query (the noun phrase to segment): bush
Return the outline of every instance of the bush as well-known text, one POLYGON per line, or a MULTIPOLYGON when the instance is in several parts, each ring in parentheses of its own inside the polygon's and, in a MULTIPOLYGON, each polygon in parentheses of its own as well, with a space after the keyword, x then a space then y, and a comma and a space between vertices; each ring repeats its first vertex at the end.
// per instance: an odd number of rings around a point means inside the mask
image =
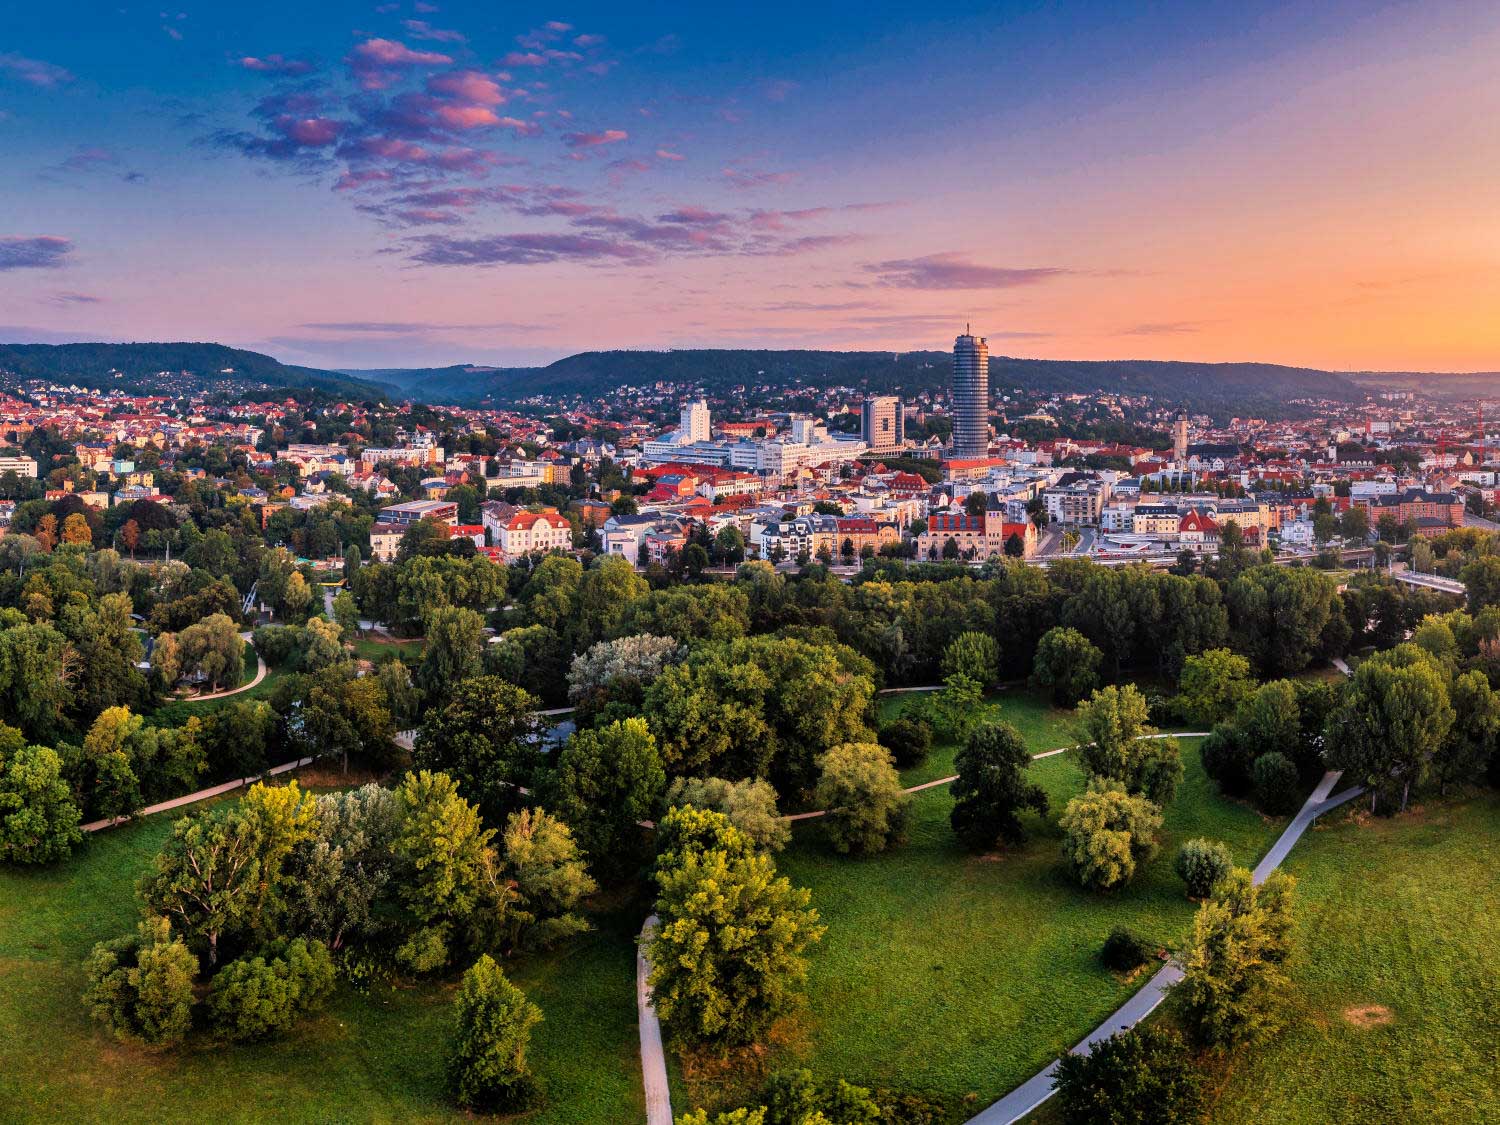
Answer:
POLYGON ((180 938, 174 936, 167 918, 149 917, 138 925, 138 935, 96 944, 85 966, 88 987, 82 998, 92 1017, 106 1025, 118 1039, 160 1045, 180 1042, 190 1030, 194 980, 199 963, 180 938))
POLYGON ((1059 1060, 1055 1087, 1066 1125, 1180 1125, 1201 1120, 1203 1112, 1202 1082, 1180 1035, 1171 1029, 1143 1024, 1133 1030, 1121 1031, 1094 1045, 1088 1055, 1065 1053, 1059 1060))
POLYGON ((528 1108, 538 1100, 540 1091, 526 1058, 532 1028, 542 1019, 542 1013, 506 977, 491 957, 483 954, 465 974, 454 1004, 456 1024, 448 1061, 447 1084, 451 1098, 460 1106, 483 1112, 514 1112, 528 1108))
POLYGON ((959 674, 963 675, 986 688, 996 683, 999 677, 1000 653, 999 645, 992 636, 975 631, 963 632, 946 647, 942 659, 942 671, 945 678, 959 674))
POLYGON ((821 773, 815 792, 815 803, 828 811, 820 822, 832 846, 840 853, 875 853, 903 840, 910 799, 903 789, 888 752, 877 743, 847 743, 833 748, 820 758, 821 773))
POLYGON ((903 716, 892 721, 881 728, 878 739, 891 753, 898 769, 907 769, 921 764, 927 757, 931 748, 933 733, 931 725, 922 720, 903 716))
POLYGON ((1181 847, 1175 861, 1175 871, 1185 884, 1187 896, 1194 899, 1206 898, 1219 878, 1233 867, 1233 858, 1230 849, 1224 843, 1201 838, 1187 840, 1181 847))
POLYGON ((1299 795, 1299 778, 1297 769, 1293 762, 1283 754, 1273 751, 1256 758, 1252 772, 1256 802, 1260 809, 1270 815, 1285 815, 1297 810, 1299 795))
POLYGON ((321 1007, 333 990, 335 971, 331 955, 323 942, 298 939, 270 944, 257 955, 230 962, 214 976, 207 1003, 210 1020, 217 1031, 226 1038, 241 1041, 264 1039, 290 1030, 301 1015, 321 1007))
POLYGON ((1116 927, 1108 934, 1101 951, 1101 959, 1107 968, 1121 972, 1128 972, 1147 962, 1154 954, 1155 947, 1137 934, 1125 927, 1116 927))

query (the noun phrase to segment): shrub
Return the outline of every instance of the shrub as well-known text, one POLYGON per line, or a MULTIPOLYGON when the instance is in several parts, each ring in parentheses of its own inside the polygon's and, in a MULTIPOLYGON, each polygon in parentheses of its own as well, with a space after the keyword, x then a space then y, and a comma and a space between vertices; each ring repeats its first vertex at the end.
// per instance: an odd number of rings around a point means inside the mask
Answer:
POLYGON ((820 821, 829 841, 838 852, 868 854, 882 851, 903 839, 911 796, 904 792, 889 753, 877 743, 846 743, 832 748, 820 758, 821 773, 815 792, 815 803, 828 812, 820 821))
POLYGON ((243 1041, 267 1038, 290 1030, 302 1014, 320 1008, 331 993, 336 973, 328 948, 321 942, 298 939, 270 944, 257 955, 230 962, 214 976, 207 1003, 210 1020, 217 1031, 226 1038, 243 1041))
POLYGON ((1142 1025, 1132 1030, 1121 1031, 1095 1044, 1088 1055, 1065 1053, 1059 1060, 1055 1087, 1066 1125, 1180 1125, 1201 1120, 1203 1112, 1202 1079, 1193 1066, 1187 1046, 1176 1031, 1152 1025, 1142 1025))
POLYGON ((1232 853, 1225 843, 1201 838, 1195 838, 1187 841, 1181 846, 1175 861, 1175 871, 1185 884, 1187 897, 1197 899, 1206 898, 1219 878, 1233 867, 1232 853))
POLYGON ((1126 927, 1116 927, 1109 932, 1101 951, 1101 959, 1107 968, 1121 972, 1127 972, 1147 962, 1153 954, 1154 946, 1126 927))
POLYGON ((1262 755, 1256 759, 1252 772, 1256 802, 1263 812, 1273 815, 1285 815, 1296 810, 1298 803, 1298 772, 1293 762, 1283 754, 1274 751, 1262 755))
POLYGON ((537 1102, 540 1089, 528 1066, 526 1057, 532 1028, 542 1019, 542 1013, 506 977, 491 957, 483 954, 465 974, 454 1004, 456 1024, 448 1060, 447 1088, 457 1105, 483 1112, 517 1112, 537 1102))
POLYGON ((927 757, 930 751, 933 733, 931 725, 922 720, 903 716, 892 721, 881 728, 878 739, 891 753, 898 769, 907 769, 921 764, 927 757))
POLYGON ((85 967, 88 987, 82 998, 92 1017, 106 1025, 118 1039, 160 1045, 180 1042, 190 1030, 194 980, 199 963, 180 938, 173 936, 168 919, 152 916, 139 923, 137 935, 95 945, 85 967))

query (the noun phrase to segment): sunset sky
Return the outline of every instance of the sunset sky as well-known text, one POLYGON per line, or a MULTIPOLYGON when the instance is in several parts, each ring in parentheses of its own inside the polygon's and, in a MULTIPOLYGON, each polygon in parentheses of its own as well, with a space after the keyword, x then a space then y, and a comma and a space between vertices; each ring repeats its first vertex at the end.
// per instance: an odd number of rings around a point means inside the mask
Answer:
POLYGON ((702 4, 351 3, 266 0, 149 6, 61 1, 0 6, 0 341, 215 340, 322 367, 541 362, 588 348, 681 346, 946 349, 967 320, 997 354, 1038 357, 1257 360, 1349 369, 1500 370, 1500 6, 1492 3, 702 4))

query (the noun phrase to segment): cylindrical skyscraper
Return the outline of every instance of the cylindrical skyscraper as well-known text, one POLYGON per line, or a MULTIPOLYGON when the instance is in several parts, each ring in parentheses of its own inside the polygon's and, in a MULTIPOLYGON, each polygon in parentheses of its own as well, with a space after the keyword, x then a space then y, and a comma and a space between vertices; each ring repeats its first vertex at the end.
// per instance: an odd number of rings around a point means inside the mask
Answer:
POLYGON ((988 450, 988 352, 986 339, 965 333, 955 340, 952 386, 952 430, 951 457, 955 459, 972 459, 986 457, 988 450))

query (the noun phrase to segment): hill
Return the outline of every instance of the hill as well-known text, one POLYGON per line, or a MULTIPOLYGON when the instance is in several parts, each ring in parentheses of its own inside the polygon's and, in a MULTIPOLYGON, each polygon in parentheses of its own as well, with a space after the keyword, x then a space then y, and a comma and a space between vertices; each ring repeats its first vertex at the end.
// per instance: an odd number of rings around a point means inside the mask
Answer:
MULTIPOLYGON (((357 372, 404 388, 429 401, 513 401, 535 395, 596 397, 626 386, 646 386, 660 382, 698 385, 710 393, 744 387, 796 385, 849 386, 871 393, 899 392, 908 395, 947 386, 952 358, 945 352, 841 352, 798 350, 703 350, 586 352, 537 368, 454 367, 413 372, 357 372)), ((1289 400, 1316 398, 1361 401, 1365 389, 1338 372, 1254 363, 1219 364, 1138 360, 1094 361, 1031 360, 998 356, 991 359, 991 387, 997 390, 1012 388, 1044 393, 1108 393, 1141 394, 1206 410, 1285 412, 1289 400)))
POLYGON ((271 356, 214 343, 190 342, 152 343, 0 344, 0 381, 11 387, 32 379, 137 393, 241 392, 258 389, 316 389, 340 396, 377 398, 388 389, 382 385, 330 371, 283 364, 271 356))

